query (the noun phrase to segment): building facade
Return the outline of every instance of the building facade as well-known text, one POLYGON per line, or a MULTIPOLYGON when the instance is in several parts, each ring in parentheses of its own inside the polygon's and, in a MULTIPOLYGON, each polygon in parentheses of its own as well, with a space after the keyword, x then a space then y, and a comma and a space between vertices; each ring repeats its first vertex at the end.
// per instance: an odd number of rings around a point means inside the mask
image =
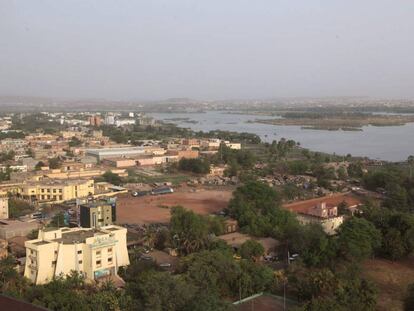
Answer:
POLYGON ((61 275, 65 276, 71 273, 71 271, 76 271, 84 276, 87 281, 97 281, 103 277, 117 276, 119 267, 129 265, 129 260, 126 240, 127 230, 122 227, 112 225, 100 228, 99 230, 94 229, 78 228, 61 228, 59 229, 39 231, 38 239, 27 241, 25 242, 26 252, 26 262, 24 276, 31 280, 35 284, 44 284, 61 275))
POLYGON ((84 228, 98 228, 106 226, 111 225, 116 221, 116 201, 110 202, 98 201, 91 203, 80 205, 80 226, 84 228))
POLYGON ((91 179, 59 180, 53 179, 55 180, 43 180, 35 182, 30 182, 21 185, 19 194, 24 198, 32 201, 45 202, 52 202, 56 203, 94 195, 94 181, 91 179))
POLYGON ((9 217, 9 208, 8 201, 9 201, 7 197, 0 197, 0 219, 8 219, 9 217))

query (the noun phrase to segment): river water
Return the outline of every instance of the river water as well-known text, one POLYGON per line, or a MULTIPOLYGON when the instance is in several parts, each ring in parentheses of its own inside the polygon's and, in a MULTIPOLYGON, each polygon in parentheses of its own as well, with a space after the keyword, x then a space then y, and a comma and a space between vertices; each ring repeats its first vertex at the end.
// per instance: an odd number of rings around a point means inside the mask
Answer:
POLYGON ((254 115, 238 114, 230 114, 218 111, 209 111, 205 113, 154 113, 150 115, 156 119, 165 121, 198 131, 223 130, 254 133, 260 136, 263 141, 269 142, 283 138, 292 139, 300 143, 304 147, 308 148, 313 151, 318 151, 343 155, 350 153, 355 156, 366 156, 373 159, 396 161, 406 160, 409 155, 414 155, 414 123, 410 123, 403 126, 395 126, 383 127, 367 126, 363 127, 363 131, 337 131, 315 130, 303 129, 299 126, 280 126, 255 123, 246 123, 250 120, 270 118, 271 119, 276 117, 267 117, 254 115), (191 121, 197 121, 197 123, 190 123, 184 120, 169 120, 167 119, 187 118, 191 121))

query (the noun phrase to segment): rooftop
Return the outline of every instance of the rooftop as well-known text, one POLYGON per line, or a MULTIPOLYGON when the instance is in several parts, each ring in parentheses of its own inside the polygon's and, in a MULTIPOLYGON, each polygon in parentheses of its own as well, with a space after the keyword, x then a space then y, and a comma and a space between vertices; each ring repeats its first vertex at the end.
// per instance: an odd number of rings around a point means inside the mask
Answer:
POLYGON ((33 181, 25 183, 30 186, 41 185, 48 185, 52 186, 57 185, 76 185, 83 184, 90 180, 84 179, 44 179, 42 180, 33 182, 33 181))
POLYGON ((288 204, 284 204, 282 207, 296 213, 308 214, 309 209, 314 207, 322 203, 326 203, 326 207, 331 207, 338 206, 340 203, 345 202, 347 203, 348 207, 353 207, 357 206, 361 204, 361 200, 357 196, 350 194, 337 194, 333 195, 317 198, 303 201, 300 201, 288 204))
POLYGON ((86 239, 92 237, 105 234, 103 232, 96 230, 79 230, 75 231, 67 232, 62 232, 62 238, 53 240, 64 244, 82 243, 85 243, 86 239))

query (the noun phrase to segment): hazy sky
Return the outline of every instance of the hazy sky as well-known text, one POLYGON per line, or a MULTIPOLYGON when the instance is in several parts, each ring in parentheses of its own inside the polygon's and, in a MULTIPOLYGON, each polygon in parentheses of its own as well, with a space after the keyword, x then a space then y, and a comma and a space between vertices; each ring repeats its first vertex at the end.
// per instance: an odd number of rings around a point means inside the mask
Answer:
POLYGON ((414 98, 414 1, 402 0, 285 0, 132 0, 128 1, 114 0, 28 0, 22 1, 0 0, 0 94, 71 97, 87 97, 115 99, 159 99, 171 97, 187 97, 209 99, 248 98, 264 98, 284 96, 358 96, 363 95, 381 97, 414 98))

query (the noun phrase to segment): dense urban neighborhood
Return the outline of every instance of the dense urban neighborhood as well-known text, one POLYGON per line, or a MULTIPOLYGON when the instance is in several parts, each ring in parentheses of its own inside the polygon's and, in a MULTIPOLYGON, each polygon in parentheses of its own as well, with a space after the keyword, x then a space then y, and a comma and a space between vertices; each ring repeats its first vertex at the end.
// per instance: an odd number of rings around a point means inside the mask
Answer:
POLYGON ((5 113, 1 116, 0 151, 1 162, 0 205, 0 287, 5 304, 28 302, 35 311, 36 306, 58 310, 250 310, 256 306, 257 310, 396 310, 406 304, 406 310, 411 310, 414 294, 414 269, 412 257, 414 246, 414 157, 395 163, 345 155, 326 154, 302 148, 297 141, 282 139, 267 144, 254 134, 223 131, 196 132, 157 120, 141 112, 75 112, 5 113))

